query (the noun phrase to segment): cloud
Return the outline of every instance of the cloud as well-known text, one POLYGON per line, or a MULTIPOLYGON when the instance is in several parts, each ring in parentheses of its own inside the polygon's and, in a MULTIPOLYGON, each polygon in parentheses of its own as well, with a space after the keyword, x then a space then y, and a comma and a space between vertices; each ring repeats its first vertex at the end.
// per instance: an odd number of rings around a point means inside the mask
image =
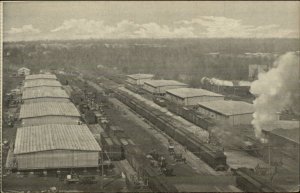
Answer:
POLYGON ((181 27, 172 29, 169 27, 165 25, 163 25, 161 26, 155 23, 146 23, 148 24, 143 24, 141 25, 139 30, 135 32, 139 37, 146 38, 185 38, 196 37, 193 32, 193 27, 181 27))
POLYGON ((31 25, 25 25, 20 28, 12 28, 5 33, 6 40, 26 40, 49 39, 88 39, 92 38, 97 39, 103 39, 108 38, 112 39, 125 38, 299 38, 299 30, 283 29, 278 25, 273 24, 261 26, 257 26, 246 24, 241 20, 232 18, 209 16, 202 16, 193 19, 176 21, 167 25, 163 25, 155 22, 143 23, 137 23, 133 21, 123 20, 115 24, 108 24, 101 20, 75 19, 69 19, 64 21, 52 30, 41 33, 39 29, 35 28, 31 25))
POLYGON ((74 39, 75 38, 129 38, 172 38, 179 37, 181 38, 196 37, 193 33, 193 27, 182 27, 172 28, 166 25, 160 25, 154 22, 142 24, 138 24, 132 21, 124 20, 114 25, 107 25, 102 21, 98 21, 82 19, 73 19, 64 21, 62 25, 50 31, 60 36, 68 35, 68 38, 74 39))
POLYGON ((223 17, 207 16, 201 16, 203 17, 196 18, 189 20, 184 20, 173 22, 177 25, 192 26, 199 31, 203 32, 195 35, 204 37, 217 38, 272 38, 276 38, 289 37, 287 38, 295 37, 299 37, 299 31, 296 31, 288 29, 281 29, 279 25, 274 25, 274 24, 262 26, 256 26, 243 24, 241 20, 230 18, 223 17))
POLYGON ((10 34, 17 34, 28 33, 32 33, 36 34, 42 32, 39 29, 35 28, 31 25, 24 25, 20 28, 12 28, 8 31, 5 33, 10 34))

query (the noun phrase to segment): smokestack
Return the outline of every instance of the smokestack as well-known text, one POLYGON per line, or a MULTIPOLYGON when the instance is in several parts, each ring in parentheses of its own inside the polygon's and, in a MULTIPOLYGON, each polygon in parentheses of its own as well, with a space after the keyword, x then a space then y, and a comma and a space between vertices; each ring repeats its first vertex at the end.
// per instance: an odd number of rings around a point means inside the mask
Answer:
POLYGON ((294 53, 286 53, 274 62, 274 68, 270 69, 267 73, 263 73, 259 74, 258 79, 251 84, 250 92, 257 97, 254 102, 255 111, 253 115, 253 119, 252 124, 255 129, 255 133, 257 138, 262 138, 261 133, 262 129, 270 131, 276 128, 276 126, 274 123, 277 119, 277 113, 281 111, 287 107, 292 107, 294 112, 299 112, 299 56, 294 53))

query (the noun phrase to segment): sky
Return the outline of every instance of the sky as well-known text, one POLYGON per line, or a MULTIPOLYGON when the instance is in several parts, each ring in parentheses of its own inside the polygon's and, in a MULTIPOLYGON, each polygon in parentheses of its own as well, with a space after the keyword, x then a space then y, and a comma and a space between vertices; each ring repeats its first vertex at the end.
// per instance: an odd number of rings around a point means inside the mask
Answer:
POLYGON ((207 1, 185 1, 170 2, 166 1, 158 2, 145 1, 141 2, 134 1, 120 2, 99 1, 81 2, 48 2, 4 2, 3 9, 3 33, 4 41, 23 41, 54 39, 66 40, 73 39, 94 39, 143 38, 295 38, 299 38, 299 19, 300 1, 259 1, 219 1, 215 2, 207 1))

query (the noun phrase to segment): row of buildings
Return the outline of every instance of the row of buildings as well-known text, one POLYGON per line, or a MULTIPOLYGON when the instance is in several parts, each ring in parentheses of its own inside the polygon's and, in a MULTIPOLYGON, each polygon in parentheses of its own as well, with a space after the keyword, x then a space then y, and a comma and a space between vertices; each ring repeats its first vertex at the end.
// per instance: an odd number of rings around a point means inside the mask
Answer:
POLYGON ((83 168, 98 167, 101 148, 86 124, 81 124, 81 116, 75 105, 71 102, 69 97, 54 74, 37 74, 26 76, 22 90, 22 101, 19 114, 20 126, 17 130, 13 153, 13 160, 15 168, 20 171, 25 170, 40 170, 74 168, 83 168))
POLYGON ((203 89, 197 88, 189 88, 188 85, 174 80, 153 80, 154 75, 148 74, 134 74, 132 75, 128 75, 126 82, 132 87, 136 87, 145 91, 153 95, 162 97, 170 103, 180 106, 185 107, 191 107, 201 114, 210 118, 214 119, 223 123, 225 122, 230 125, 246 125, 251 124, 253 117, 252 115, 254 111, 253 105, 252 104, 240 101, 224 100, 224 96, 220 94, 203 89))
MULTIPOLYGON (((154 96, 161 96, 172 106, 177 106, 183 109, 183 114, 188 109, 193 109, 195 113, 208 118, 218 123, 231 126, 240 126, 242 125, 252 127, 251 123, 253 119, 253 114, 255 110, 253 104, 241 101, 229 100, 223 100, 225 99, 223 95, 203 89, 197 88, 189 88, 186 84, 171 80, 153 80, 154 75, 144 74, 135 74, 133 75, 128 75, 126 82, 132 87, 136 87, 149 93, 154 96)), ((277 147, 276 152, 281 152, 286 156, 294 160, 299 160, 299 136, 299 120, 292 120, 290 121, 280 120, 278 115, 278 120, 274 121, 274 126, 273 130, 265 130, 263 127, 263 132, 266 138, 268 138, 271 145, 277 147)))

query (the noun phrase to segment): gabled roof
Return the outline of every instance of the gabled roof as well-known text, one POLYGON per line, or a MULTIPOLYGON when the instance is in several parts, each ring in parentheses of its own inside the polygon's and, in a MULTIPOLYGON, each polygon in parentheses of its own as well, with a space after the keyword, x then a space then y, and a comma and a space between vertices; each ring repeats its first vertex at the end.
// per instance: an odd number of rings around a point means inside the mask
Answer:
POLYGON ((27 75, 25 78, 25 80, 29 80, 40 79, 52 79, 56 80, 57 79, 56 75, 52 74, 34 74, 32 75, 27 75))
POLYGON ((202 102, 198 103, 200 107, 205 108, 209 110, 211 110, 220 114, 227 115, 225 116, 244 114, 249 114, 254 113, 254 108, 253 104, 245 103, 247 102, 237 101, 223 100, 220 100, 216 101, 212 101, 202 102))
POLYGON ((145 81, 145 84, 155 87, 171 86, 187 86, 187 84, 177 81, 173 80, 147 80, 149 81, 145 81))
POLYGON ((141 79, 147 79, 152 78, 155 76, 152 74, 130 74, 132 75, 128 75, 126 76, 136 80, 141 79))
POLYGON ((168 93, 175 96, 176 96, 180 98, 189 98, 203 96, 219 96, 219 97, 223 96, 223 95, 206 90, 202 89, 190 88, 178 88, 176 89, 171 89, 166 91, 167 95, 168 93))
POLYGON ((23 91, 22 98, 23 100, 27 99, 42 98, 47 98, 45 97, 54 98, 69 98, 68 94, 62 88, 58 87, 50 87, 43 86, 39 87, 34 87, 28 88, 23 91))
POLYGON ((32 80, 26 80, 24 84, 24 88, 34 87, 45 86, 56 87, 60 87, 62 86, 59 81, 52 79, 34 79, 32 80))
POLYGON ((18 69, 18 71, 23 70, 29 70, 29 71, 31 70, 25 67, 22 67, 18 69))
POLYGON ((58 102, 41 102, 39 103, 35 103, 25 104, 21 105, 20 114, 19 118, 27 118, 45 116, 58 115, 65 116, 69 116, 80 117, 80 114, 73 103, 69 102, 65 103, 65 102, 56 103, 58 102))
POLYGON ((74 150, 97 151, 101 151, 101 149, 90 130, 86 125, 73 125, 51 124, 46 125, 34 126, 26 127, 22 127, 17 129, 17 133, 15 143, 14 155, 15 154, 29 153, 36 152, 52 150, 74 150))

